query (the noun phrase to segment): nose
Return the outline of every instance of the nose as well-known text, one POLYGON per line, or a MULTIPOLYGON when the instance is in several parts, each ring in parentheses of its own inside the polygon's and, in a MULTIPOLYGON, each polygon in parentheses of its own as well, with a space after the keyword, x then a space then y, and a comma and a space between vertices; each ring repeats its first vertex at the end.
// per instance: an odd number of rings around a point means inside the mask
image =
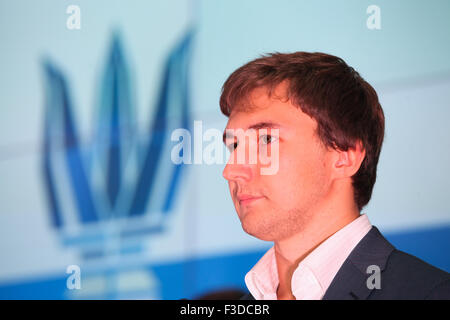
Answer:
POLYGON ((230 157, 230 159, 226 165, 223 171, 223 177, 230 182, 230 181, 243 182, 247 182, 251 180, 253 175, 253 169, 254 165, 250 165, 245 163, 243 164, 238 163, 231 161, 232 157, 230 157))

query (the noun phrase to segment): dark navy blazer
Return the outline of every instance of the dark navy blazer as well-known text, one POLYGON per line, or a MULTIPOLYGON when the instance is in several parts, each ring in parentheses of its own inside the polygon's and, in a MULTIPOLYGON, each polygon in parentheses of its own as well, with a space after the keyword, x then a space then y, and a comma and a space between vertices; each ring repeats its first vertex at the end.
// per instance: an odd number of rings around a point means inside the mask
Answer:
MULTIPOLYGON (((374 225, 352 251, 341 267, 325 293, 323 299, 328 300, 371 299, 412 299, 416 300, 431 299, 450 299, 450 274, 427 263, 414 256, 398 250, 384 238, 374 225), (374 274, 366 269, 371 265, 379 266, 381 272, 379 289, 367 285, 368 279, 374 274)), ((253 296, 249 293, 240 299, 244 300, 254 300, 253 296)))

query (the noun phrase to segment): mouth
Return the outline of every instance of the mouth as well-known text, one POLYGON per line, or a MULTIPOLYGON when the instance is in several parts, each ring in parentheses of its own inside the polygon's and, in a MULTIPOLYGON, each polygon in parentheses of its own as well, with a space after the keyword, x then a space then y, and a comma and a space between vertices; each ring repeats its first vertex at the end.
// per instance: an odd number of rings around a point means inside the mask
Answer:
POLYGON ((239 202, 240 206, 248 205, 254 202, 263 198, 265 197, 261 196, 257 196, 241 194, 237 196, 237 198, 239 202))

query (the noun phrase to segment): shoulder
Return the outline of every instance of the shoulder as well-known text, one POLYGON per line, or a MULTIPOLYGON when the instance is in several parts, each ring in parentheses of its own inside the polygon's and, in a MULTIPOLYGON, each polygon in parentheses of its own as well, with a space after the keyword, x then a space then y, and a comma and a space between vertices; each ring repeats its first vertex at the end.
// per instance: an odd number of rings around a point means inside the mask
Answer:
MULTIPOLYGON (((368 299, 415 299, 419 300, 426 299, 450 299, 450 292, 449 288, 450 274, 412 255, 397 249, 387 240, 374 225, 369 232, 360 242, 348 258, 352 264, 356 266, 362 274, 366 274, 367 267, 371 265, 379 266, 381 270, 380 278, 381 288, 372 290, 369 294, 368 299)), ((346 271, 350 272, 351 268, 346 271)))
MULTIPOLYGON (((382 288, 384 293, 385 298, 402 299, 450 299, 450 274, 414 256, 400 250, 394 249, 387 260, 386 266, 384 271, 381 275, 382 288)), ((376 297, 376 292, 373 293, 376 297)))
POLYGON ((389 257, 387 267, 391 267, 393 272, 400 272, 412 275, 420 275, 428 280, 433 280, 448 279, 450 276, 450 274, 445 271, 438 268, 424 261, 417 257, 402 251, 394 249, 389 257))

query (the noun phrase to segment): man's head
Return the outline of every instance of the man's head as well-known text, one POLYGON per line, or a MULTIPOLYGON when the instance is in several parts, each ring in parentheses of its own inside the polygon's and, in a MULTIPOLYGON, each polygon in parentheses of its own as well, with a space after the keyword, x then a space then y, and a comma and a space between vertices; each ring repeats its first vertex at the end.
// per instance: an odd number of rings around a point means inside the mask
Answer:
MULTIPOLYGON (((376 178, 376 170, 384 135, 384 115, 375 90, 340 58, 322 53, 297 52, 290 54, 277 53, 265 56, 250 62, 233 72, 224 84, 220 101, 221 110, 229 119, 226 129, 267 128, 268 135, 257 134, 257 148, 272 149, 279 151, 278 171, 272 175, 260 175, 262 163, 228 163, 223 173, 228 182, 233 200, 244 230, 262 240, 275 240, 284 238, 302 230, 319 210, 336 195, 343 196, 347 189, 355 208, 359 211, 369 202, 376 178)), ((225 144, 233 146, 231 159, 240 147, 248 149, 243 142, 228 135, 225 144)))

